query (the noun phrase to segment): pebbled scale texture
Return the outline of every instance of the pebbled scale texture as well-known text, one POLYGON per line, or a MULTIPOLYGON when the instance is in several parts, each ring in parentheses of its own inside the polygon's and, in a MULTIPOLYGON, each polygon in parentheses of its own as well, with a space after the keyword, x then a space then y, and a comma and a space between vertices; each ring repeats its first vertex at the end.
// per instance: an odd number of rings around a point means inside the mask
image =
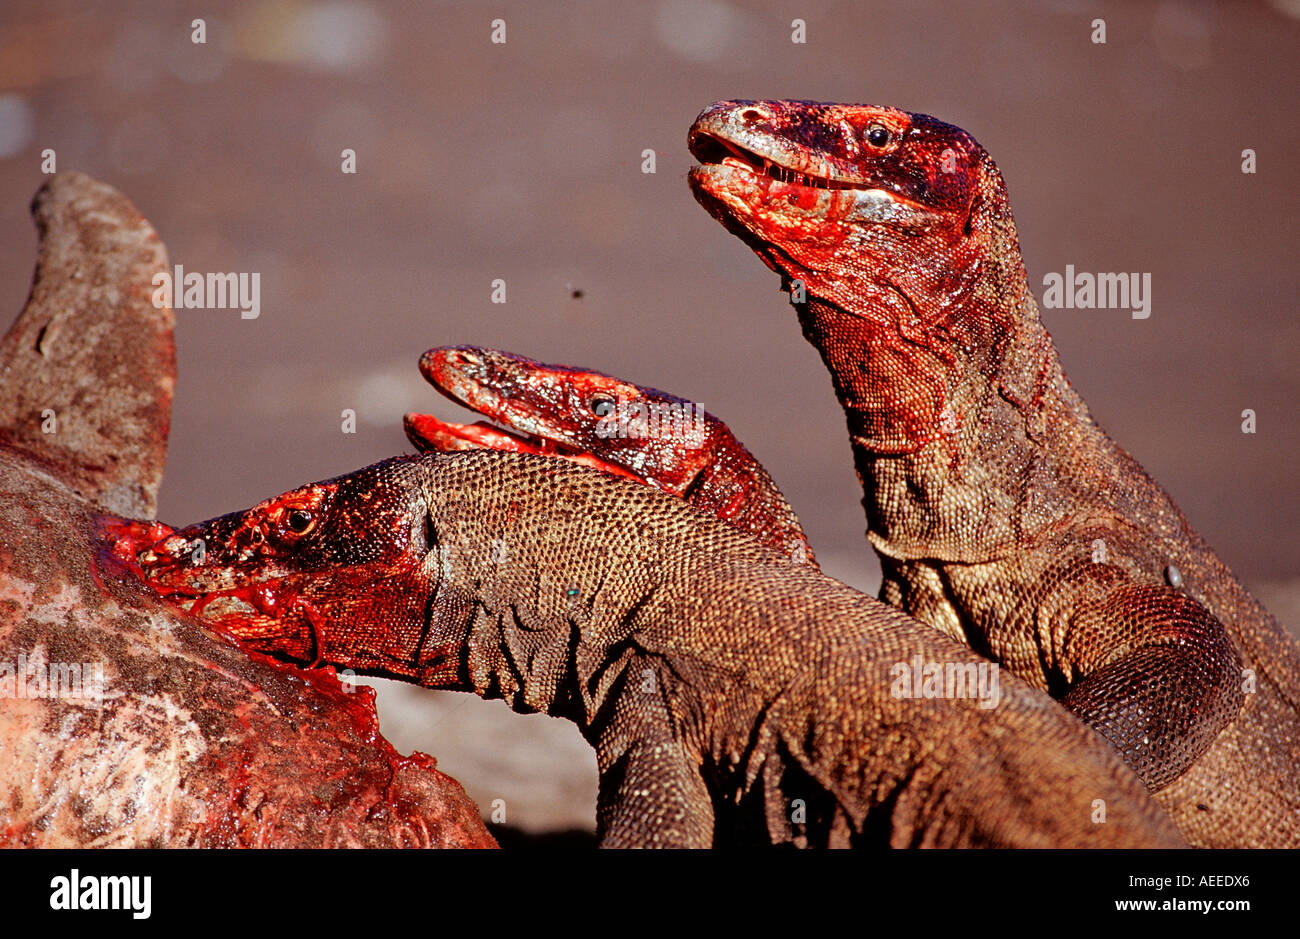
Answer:
POLYGON ((1028 285, 1004 182, 992 159, 967 132, 926 116, 873 106, 764 101, 719 103, 704 111, 693 126, 689 143, 702 164, 690 177, 698 201, 778 272, 793 298, 804 335, 821 352, 844 410, 864 495, 869 537, 885 569, 881 598, 999 661, 1030 684, 1053 695, 1112 742, 1195 844, 1205 846, 1300 846, 1300 647, 1243 587, 1192 528, 1168 494, 1099 428, 1065 376, 1028 285), (723 165, 720 144, 828 178, 853 180, 856 188, 820 189, 749 171, 736 158, 723 165), (884 146, 872 147, 865 135, 873 125, 889 129, 884 146))
POLYGON ((660 491, 551 457, 476 450, 396 459, 276 497, 249 510, 192 526, 138 553, 145 575, 176 604, 200 603, 203 617, 250 648, 507 700, 519 712, 541 711, 576 722, 597 753, 600 776, 598 831, 605 846, 697 846, 741 844, 944 846, 1176 846, 1183 840, 1142 786, 1106 743, 1045 695, 1003 672, 996 707, 975 698, 900 697, 895 679, 899 663, 991 665, 958 643, 660 491), (309 530, 298 534, 286 520, 292 507, 312 506, 309 530), (201 537, 207 547, 200 562, 190 547, 201 537))

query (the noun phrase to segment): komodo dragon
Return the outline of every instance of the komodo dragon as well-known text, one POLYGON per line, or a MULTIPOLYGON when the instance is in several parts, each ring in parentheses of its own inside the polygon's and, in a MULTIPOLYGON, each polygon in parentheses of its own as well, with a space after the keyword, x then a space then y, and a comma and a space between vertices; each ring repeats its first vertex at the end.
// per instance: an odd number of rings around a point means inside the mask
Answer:
POLYGON ((702 846, 747 843, 925 846, 1176 846, 1182 838, 1107 743, 1044 695, 1009 675, 983 699, 939 687, 965 674, 967 694, 984 660, 960 644, 648 486, 544 455, 473 451, 396 458, 173 533, 149 546, 125 536, 111 548, 117 557, 137 560, 155 588, 257 651, 507 700, 517 712, 542 711, 574 721, 598 753, 598 832, 604 846, 702 846))
POLYGON ((816 566, 812 550, 795 513, 768 472, 722 421, 682 398, 587 369, 545 364, 508 352, 472 346, 430 348, 420 359, 421 373, 444 395, 506 426, 502 429, 481 421, 471 425, 452 424, 424 414, 408 414, 403 421, 409 439, 421 451, 486 448, 498 450, 552 454, 642 482, 679 497, 701 511, 719 517, 790 557, 816 566))
POLYGON ((882 598, 1004 664, 1032 685, 1048 692, 1112 742, 1194 843, 1204 846, 1296 846, 1300 832, 1300 649, 1199 537, 1167 493, 1099 428, 1065 377, 1029 289, 1003 179, 988 153, 963 130, 922 115, 881 107, 788 101, 732 101, 706 108, 689 131, 689 148, 700 162, 689 178, 698 201, 782 277, 807 339, 821 352, 845 411, 868 518, 868 534, 885 571, 882 598))

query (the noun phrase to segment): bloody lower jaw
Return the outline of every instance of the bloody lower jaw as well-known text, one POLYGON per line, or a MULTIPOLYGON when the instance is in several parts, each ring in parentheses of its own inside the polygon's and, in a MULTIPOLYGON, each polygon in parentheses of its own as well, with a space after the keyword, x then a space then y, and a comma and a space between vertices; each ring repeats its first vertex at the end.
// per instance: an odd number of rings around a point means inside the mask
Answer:
POLYGON ((765 177, 788 184, 821 189, 861 189, 870 188, 866 183, 837 180, 787 167, 729 141, 704 133, 695 133, 690 137, 689 148, 703 166, 728 166, 735 170, 758 177, 765 177))
POLYGON ((274 628, 283 612, 293 607, 293 601, 286 602, 286 594, 279 590, 275 584, 260 584, 196 594, 183 590, 173 590, 168 598, 175 604, 188 607, 189 612, 215 622, 246 624, 246 628, 271 634, 282 632, 283 628, 274 628))
POLYGON ((300 663, 315 662, 320 655, 318 630, 310 606, 294 591, 283 589, 273 582, 259 584, 193 596, 177 591, 166 597, 168 602, 198 617, 215 630, 235 640, 245 649, 290 659, 300 663))
POLYGON ((408 436, 421 451, 451 451, 477 449, 527 453, 561 458, 615 475, 645 483, 644 479, 619 466, 604 461, 594 455, 551 440, 513 430, 507 430, 481 421, 469 426, 442 421, 430 415, 408 414, 404 418, 404 426, 408 436))
MULTIPOLYGON (((312 622, 310 605, 303 600, 298 589, 282 578, 217 589, 207 587, 202 581, 202 571, 185 563, 188 558, 176 559, 146 546, 135 552, 129 563, 165 602, 184 612, 202 619, 209 627, 256 651, 281 654, 298 659, 313 658, 316 653, 315 627, 312 622)), ((119 541, 118 551, 126 551, 126 542, 119 541)))
POLYGON ((469 426, 442 421, 430 415, 416 414, 406 414, 404 424, 408 436, 423 450, 449 451, 475 449, 487 449, 512 452, 537 453, 555 452, 554 444, 547 451, 544 447, 547 442, 530 440, 524 436, 499 428, 482 421, 469 426))

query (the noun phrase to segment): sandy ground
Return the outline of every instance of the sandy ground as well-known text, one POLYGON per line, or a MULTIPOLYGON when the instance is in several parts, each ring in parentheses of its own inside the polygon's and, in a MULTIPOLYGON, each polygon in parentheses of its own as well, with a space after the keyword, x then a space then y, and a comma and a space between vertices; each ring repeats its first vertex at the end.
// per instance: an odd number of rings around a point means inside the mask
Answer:
MULTIPOLYGON (((0 301, 16 312, 26 295, 35 240, 25 208, 42 179, 42 152, 121 187, 162 232, 174 262, 196 271, 260 272, 262 291, 256 320, 225 308, 179 312, 180 380, 160 516, 178 525, 247 506, 269 495, 407 450, 399 419, 410 408, 464 419, 422 383, 414 362, 428 345, 470 342, 601 369, 696 400, 728 422, 782 484, 830 572, 868 590, 876 582, 842 419, 817 354, 803 341, 773 275, 693 203, 686 186, 685 131, 698 110, 718 98, 788 97, 881 103, 936 115, 970 130, 993 154, 1008 180, 1032 285, 1061 270, 1150 272, 1152 316, 1136 321, 1123 311, 1046 311, 1066 369, 1103 426, 1163 483, 1226 562, 1294 628, 1300 618, 1298 511, 1295 245, 1300 241, 1295 72, 1300 31, 1296 2, 1237 2, 798 3, 724 2, 406 4, 351 0, 268 0, 188 6, 10 0, 0 8, 0 301), (491 303, 492 279, 507 280, 508 303, 491 303), (806 20, 807 43, 790 42, 793 16, 806 20), (492 17, 506 20, 506 44, 490 42, 492 17), (357 152, 357 173, 339 172, 344 148, 357 152), (1241 433, 1242 410, 1257 412, 1257 434, 1241 433), (357 411, 357 433, 341 432, 343 409, 357 411), (205 17, 206 43, 192 43, 194 15, 205 17), (1256 151, 1257 173, 1241 173, 1242 150, 1256 151), (1096 17, 1106 20, 1107 43, 1090 42, 1096 17), (644 150, 656 152, 656 173, 641 173, 644 150)), ((504 797, 510 823, 533 830, 591 824, 594 761, 571 727, 545 717, 513 715, 501 704, 404 688, 383 692, 384 729, 400 746, 427 749, 485 805, 504 797)))

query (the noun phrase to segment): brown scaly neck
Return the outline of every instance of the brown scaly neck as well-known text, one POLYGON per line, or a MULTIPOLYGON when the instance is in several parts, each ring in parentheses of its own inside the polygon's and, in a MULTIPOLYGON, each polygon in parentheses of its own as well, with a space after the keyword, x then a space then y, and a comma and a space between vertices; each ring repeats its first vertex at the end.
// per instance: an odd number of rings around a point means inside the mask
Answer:
POLYGON ((712 457, 684 493, 687 502, 698 509, 722 519, 755 536, 764 544, 801 561, 806 561, 816 566, 811 547, 795 513, 774 480, 757 460, 724 426, 716 435, 711 451, 712 457))
POLYGON ((1028 285, 1011 216, 1000 191, 971 222, 984 245, 967 278, 945 292, 926 292, 927 268, 905 265, 889 269, 889 285, 919 316, 892 329, 842 297, 879 295, 880 287, 839 293, 841 304, 814 295, 797 308, 804 335, 822 354, 846 414, 869 523, 869 539, 886 556, 970 562, 995 558, 1009 552, 1024 535, 1059 520, 1060 510, 1025 489, 1070 476, 1085 439, 1102 435, 1065 377, 1028 285))

